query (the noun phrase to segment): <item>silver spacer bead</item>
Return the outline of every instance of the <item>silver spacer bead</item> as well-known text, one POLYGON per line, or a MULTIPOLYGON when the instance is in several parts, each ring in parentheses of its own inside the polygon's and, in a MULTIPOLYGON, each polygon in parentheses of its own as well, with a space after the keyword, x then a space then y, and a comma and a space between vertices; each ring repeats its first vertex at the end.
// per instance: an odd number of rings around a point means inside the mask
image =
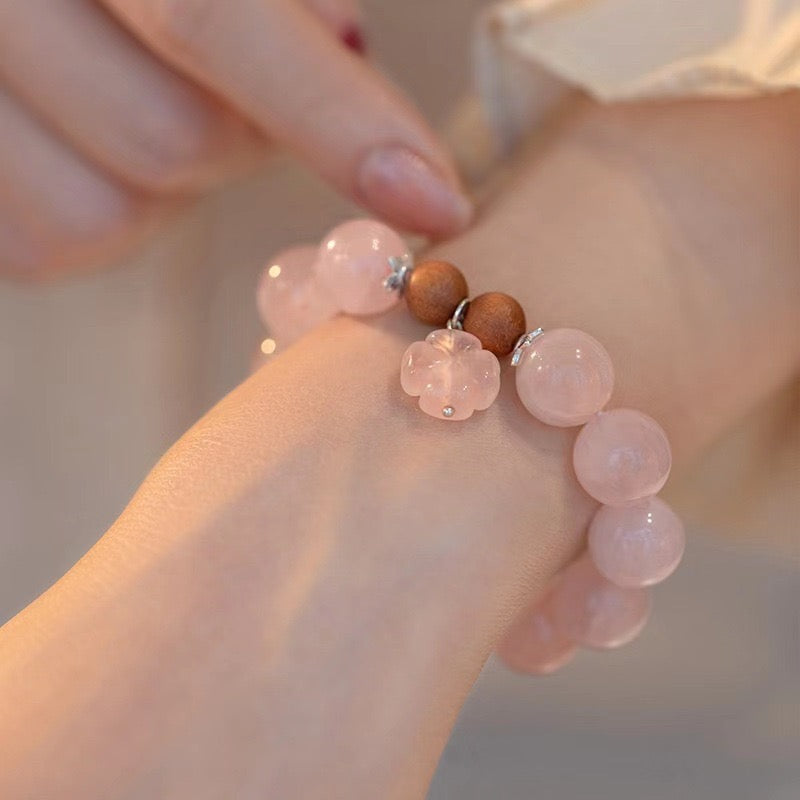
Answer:
POLYGON ((463 330, 463 322, 470 302, 468 298, 464 298, 457 306, 452 316, 446 325, 447 329, 454 330, 463 330))
POLYGON ((454 415, 455 411, 454 407, 450 406, 445 406, 442 410, 442 415, 446 418, 450 418, 454 415))
POLYGON ((511 366, 516 367, 521 360, 524 350, 533 343, 534 340, 544 332, 542 328, 539 328, 535 330, 522 335, 517 341, 512 352, 511 362, 511 366))
POLYGON ((414 267, 413 255, 405 254, 403 256, 397 257, 390 257, 388 261, 391 271, 383 282, 384 288, 388 291, 395 291, 401 294, 403 293, 409 276, 414 267))

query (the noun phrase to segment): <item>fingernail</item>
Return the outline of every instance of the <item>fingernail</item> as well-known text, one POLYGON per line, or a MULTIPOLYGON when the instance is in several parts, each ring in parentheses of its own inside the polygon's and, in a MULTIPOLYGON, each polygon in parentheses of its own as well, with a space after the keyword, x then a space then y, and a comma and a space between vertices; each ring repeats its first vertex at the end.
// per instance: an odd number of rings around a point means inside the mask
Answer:
POLYGON ((452 234, 464 229, 468 225, 473 213, 472 203, 460 190, 449 182, 421 156, 404 147, 395 146, 378 148, 370 152, 362 162, 357 176, 356 191, 358 200, 379 215, 405 229, 432 235, 452 234))
POLYGON ((362 29, 355 25, 347 27, 339 36, 344 45, 359 55, 365 55, 366 51, 366 44, 362 29))

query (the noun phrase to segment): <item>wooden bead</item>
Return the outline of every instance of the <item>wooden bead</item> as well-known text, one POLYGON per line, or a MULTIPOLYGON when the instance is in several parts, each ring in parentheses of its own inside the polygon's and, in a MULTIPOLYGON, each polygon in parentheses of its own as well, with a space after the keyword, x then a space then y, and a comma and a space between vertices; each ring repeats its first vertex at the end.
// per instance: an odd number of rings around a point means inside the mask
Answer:
POLYGON ((444 326, 451 317, 459 303, 469 294, 466 280, 460 270, 448 261, 428 260, 416 265, 411 273, 406 285, 404 294, 409 310, 417 319, 426 324, 439 327, 444 326))
POLYGON ((481 341, 483 348, 490 351, 500 358, 512 352, 517 341, 526 331, 526 321, 523 309, 515 299, 503 293, 492 292, 480 295, 471 301, 464 319, 463 328, 466 332, 473 334, 481 341))

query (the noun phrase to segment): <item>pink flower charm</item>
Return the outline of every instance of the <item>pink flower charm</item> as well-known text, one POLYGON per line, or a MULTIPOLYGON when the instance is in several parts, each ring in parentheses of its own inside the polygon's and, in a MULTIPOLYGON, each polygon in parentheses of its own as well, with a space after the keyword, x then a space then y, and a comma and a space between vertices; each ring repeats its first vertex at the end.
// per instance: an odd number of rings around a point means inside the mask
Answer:
POLYGON ((424 341, 413 343, 404 353, 401 369, 401 384, 405 392, 412 396, 419 396, 419 406, 426 413, 438 418, 453 420, 463 420, 469 418, 475 410, 485 410, 494 402, 500 390, 500 363, 494 354, 482 348, 480 340, 473 335, 459 330, 442 329, 431 332, 424 341))

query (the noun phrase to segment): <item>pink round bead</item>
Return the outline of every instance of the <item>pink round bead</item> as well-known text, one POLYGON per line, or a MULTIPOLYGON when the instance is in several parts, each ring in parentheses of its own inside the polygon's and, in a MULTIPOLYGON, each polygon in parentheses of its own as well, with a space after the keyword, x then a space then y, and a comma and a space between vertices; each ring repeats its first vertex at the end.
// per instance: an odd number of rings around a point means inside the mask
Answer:
POLYGON ((680 562, 685 548, 685 533, 680 519, 662 499, 653 497, 631 506, 621 507, 602 506, 594 516, 589 529, 588 544, 591 557, 599 572, 618 586, 629 587, 643 587, 661 582, 673 572, 680 562))
POLYGON ((343 223, 328 233, 321 243, 316 268, 318 275, 339 309, 349 314, 360 315, 376 314, 387 310, 399 301, 399 292, 386 289, 383 283, 391 271, 388 258, 408 255, 408 248, 400 236, 386 225, 374 220, 361 219, 343 223))
POLYGON ((497 649, 498 656, 511 669, 524 674, 543 675, 552 674, 570 661, 577 651, 577 645, 560 631, 553 622, 551 597, 549 593, 538 603, 523 611, 507 633, 497 649))
POLYGON ((319 252, 316 246, 298 246, 281 251, 268 263, 261 276, 257 290, 256 299, 260 318, 272 336, 282 347, 286 347, 318 325, 335 315, 336 309, 328 294, 322 290, 312 268, 319 252))
POLYGON ((546 331, 540 335, 524 350, 516 371, 516 387, 521 400, 529 412, 546 424, 561 427, 569 427, 583 424, 606 405, 612 394, 614 381, 613 365, 607 352, 597 340, 580 330, 563 328, 546 331))
POLYGON ((627 409, 616 409, 595 415, 578 434, 573 453, 573 463, 578 480, 589 495, 607 505, 624 505, 656 494, 666 483, 671 467, 671 450, 665 432, 652 418, 638 411, 627 409))
POLYGON ((635 638, 645 626, 650 610, 650 599, 648 589, 619 587, 609 581, 599 573, 588 557, 584 556, 567 567, 554 591, 553 600, 553 621, 560 634, 584 646, 601 649, 609 649, 621 646, 635 638))

